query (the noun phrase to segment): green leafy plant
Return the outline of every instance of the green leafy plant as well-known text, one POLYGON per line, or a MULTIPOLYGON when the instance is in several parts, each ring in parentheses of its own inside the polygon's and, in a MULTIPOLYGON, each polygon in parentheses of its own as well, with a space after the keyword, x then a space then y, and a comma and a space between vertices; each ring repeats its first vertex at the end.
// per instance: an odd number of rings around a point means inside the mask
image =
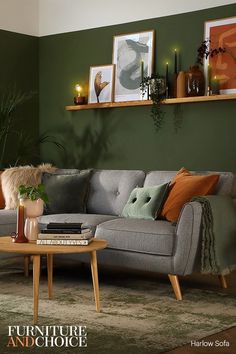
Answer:
POLYGON ((1 147, 0 160, 0 168, 4 167, 3 166, 6 153, 7 143, 8 139, 11 134, 15 132, 15 123, 16 117, 14 113, 18 107, 24 103, 32 98, 35 93, 33 92, 23 92, 17 88, 15 84, 13 86, 6 88, 0 90, 0 143, 1 147))
POLYGON ((43 203, 48 203, 48 197, 45 191, 45 188, 43 184, 39 184, 38 186, 34 186, 20 185, 18 189, 19 194, 19 198, 26 199, 30 199, 31 201, 35 201, 39 199, 41 199, 45 202, 43 203))
POLYGON ((151 109, 151 116, 153 120, 156 130, 158 131, 162 128, 164 120, 165 114, 162 110, 161 106, 162 102, 166 97, 166 89, 165 82, 164 78, 163 78, 157 74, 152 74, 151 76, 145 77, 144 77, 143 81, 140 85, 141 92, 144 98, 145 94, 147 94, 149 100, 149 97, 153 102, 151 109))
POLYGON ((215 48, 211 48, 211 40, 209 39, 203 40, 197 51, 197 64, 203 65, 203 61, 205 57, 206 60, 208 57, 213 57, 217 55, 222 54, 226 52, 226 48, 222 47, 215 48))
POLYGON ((59 143, 55 137, 44 133, 37 138, 32 137, 27 130, 20 130, 16 128, 17 121, 22 118, 17 117, 16 112, 19 107, 31 99, 37 92, 23 92, 22 90, 18 89, 16 85, 11 85, 6 88, 0 88, 0 170, 9 165, 16 166, 20 164, 35 163, 39 163, 40 161, 39 148, 41 144, 48 143, 54 144, 57 148, 64 149, 64 147, 59 143), (12 151, 9 151, 9 145, 8 141, 14 141, 14 152, 12 155, 12 151))

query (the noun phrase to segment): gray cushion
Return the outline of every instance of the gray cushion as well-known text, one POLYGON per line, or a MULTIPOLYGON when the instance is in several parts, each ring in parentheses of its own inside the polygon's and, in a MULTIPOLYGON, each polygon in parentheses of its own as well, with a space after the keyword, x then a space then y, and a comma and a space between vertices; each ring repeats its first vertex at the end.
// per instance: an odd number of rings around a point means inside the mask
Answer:
POLYGON ((86 212, 86 205, 88 193, 89 181, 91 173, 91 170, 86 171, 86 170, 76 174, 57 174, 44 173, 42 177, 42 182, 45 186, 45 190, 47 194, 49 199, 49 203, 45 206, 45 214, 70 213, 77 213, 86 212))
POLYGON ((169 183, 160 185, 149 187, 136 188, 132 191, 128 200, 122 212, 122 216, 126 217, 144 219, 148 219, 155 220, 159 214, 159 213, 166 198, 169 188, 169 183))
POLYGON ((175 227, 166 221, 158 221, 120 218, 102 223, 98 226, 95 235, 98 238, 108 240, 108 248, 122 250, 151 254, 164 255, 169 256, 173 254, 173 247, 175 239, 175 227))
POLYGON ((0 235, 4 236, 11 235, 12 232, 16 232, 16 228, 17 212, 16 210, 0 210, 0 235))
POLYGON ((94 171, 93 175, 90 181, 90 189, 88 201, 87 208, 88 213, 108 214, 115 215, 120 215, 128 199, 131 192, 135 187, 139 187, 143 186, 143 182, 146 174, 142 171, 116 170, 98 170, 94 171))
MULTIPOLYGON (((198 175, 219 174, 220 176, 218 184, 215 193, 221 195, 228 195, 234 197, 236 197, 236 177, 234 173, 230 172, 226 172, 206 171, 191 171, 191 173, 198 175)), ((176 175, 177 171, 151 171, 147 173, 144 183, 144 186, 153 186, 159 184, 166 183, 169 181, 176 175)))
POLYGON ((87 227, 91 227, 92 231, 95 232, 96 227, 99 223, 116 218, 116 216, 107 215, 89 214, 81 214, 77 213, 79 214, 64 214, 48 215, 44 215, 38 219, 39 223, 39 226, 41 229, 45 227, 50 222, 81 222, 87 227))

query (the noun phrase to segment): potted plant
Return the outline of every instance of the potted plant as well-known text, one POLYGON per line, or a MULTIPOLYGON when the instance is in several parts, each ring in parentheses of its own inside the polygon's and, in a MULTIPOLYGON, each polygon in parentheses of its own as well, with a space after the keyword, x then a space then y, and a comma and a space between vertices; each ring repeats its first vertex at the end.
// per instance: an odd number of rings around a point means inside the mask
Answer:
POLYGON ((145 77, 144 78, 140 85, 141 92, 143 97, 147 94, 147 99, 151 99, 153 102, 153 104, 151 108, 151 116, 153 119, 155 127, 157 131, 162 127, 164 119, 165 114, 166 113, 162 111, 161 106, 162 102, 166 97, 166 86, 165 79, 160 76, 157 74, 152 74, 151 76, 145 77))
POLYGON ((25 210, 26 219, 25 224, 25 236, 29 239, 27 240, 33 241, 37 240, 38 232, 38 222, 37 217, 42 216, 43 212, 44 203, 48 203, 48 197, 45 191, 44 184, 39 184, 38 186, 34 186, 20 185, 18 189, 19 195, 20 205, 24 206, 25 210))
POLYGON ((9 85, 9 87, 0 87, 0 170, 10 165, 13 166, 35 162, 39 160, 39 148, 40 144, 48 143, 52 143, 58 148, 65 149, 53 136, 44 133, 35 140, 25 129, 19 130, 16 126, 17 120, 22 119, 16 114, 19 107, 31 99, 36 95, 36 92, 24 92, 15 85, 9 85), (11 140, 14 140, 16 154, 12 155, 9 150, 11 140))

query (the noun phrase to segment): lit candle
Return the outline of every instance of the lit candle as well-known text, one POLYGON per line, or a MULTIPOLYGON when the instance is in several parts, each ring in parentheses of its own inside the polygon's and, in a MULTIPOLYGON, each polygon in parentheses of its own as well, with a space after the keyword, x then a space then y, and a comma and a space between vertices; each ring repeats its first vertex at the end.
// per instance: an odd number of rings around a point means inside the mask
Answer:
POLYGON ((141 82, 143 82, 144 78, 144 62, 145 61, 141 60, 141 82))
POLYGON ((168 83, 168 61, 166 64, 166 86, 168 83))
POLYGON ((166 98, 170 97, 169 96, 169 84, 168 80, 169 82, 168 77, 168 61, 166 64, 166 78, 165 76, 166 82, 166 98))
POLYGON ((211 80, 211 86, 212 94, 216 94, 215 95, 219 94, 219 79, 217 79, 217 76, 213 76, 215 77, 211 80))
POLYGON ((80 97, 81 95, 82 88, 78 83, 75 87, 76 93, 77 91, 77 96, 80 97))
POLYGON ((177 49, 174 49, 174 72, 176 75, 178 71, 178 67, 177 69, 178 65, 177 53, 177 49))

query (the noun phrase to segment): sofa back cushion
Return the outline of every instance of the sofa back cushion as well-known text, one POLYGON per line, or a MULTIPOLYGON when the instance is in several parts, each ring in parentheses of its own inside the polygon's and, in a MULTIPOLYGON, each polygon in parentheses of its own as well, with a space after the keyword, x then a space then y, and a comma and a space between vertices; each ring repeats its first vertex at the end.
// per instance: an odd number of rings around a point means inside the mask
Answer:
MULTIPOLYGON (((215 192, 215 194, 222 195, 226 195, 230 196, 234 198, 236 197, 236 176, 234 173, 230 172, 224 172, 200 171, 194 172, 196 171, 191 171, 191 173, 198 175, 206 175, 219 174, 220 176, 215 192)), ((177 171, 151 171, 147 173, 144 183, 144 186, 153 186, 159 184, 170 182, 173 178, 176 175, 177 171)))
POLYGON ((91 178, 90 183, 90 188, 87 206, 87 212, 92 213, 112 215, 121 215, 123 209, 129 197, 132 190, 136 187, 142 187, 145 177, 144 171, 138 170, 95 170, 91 178))

